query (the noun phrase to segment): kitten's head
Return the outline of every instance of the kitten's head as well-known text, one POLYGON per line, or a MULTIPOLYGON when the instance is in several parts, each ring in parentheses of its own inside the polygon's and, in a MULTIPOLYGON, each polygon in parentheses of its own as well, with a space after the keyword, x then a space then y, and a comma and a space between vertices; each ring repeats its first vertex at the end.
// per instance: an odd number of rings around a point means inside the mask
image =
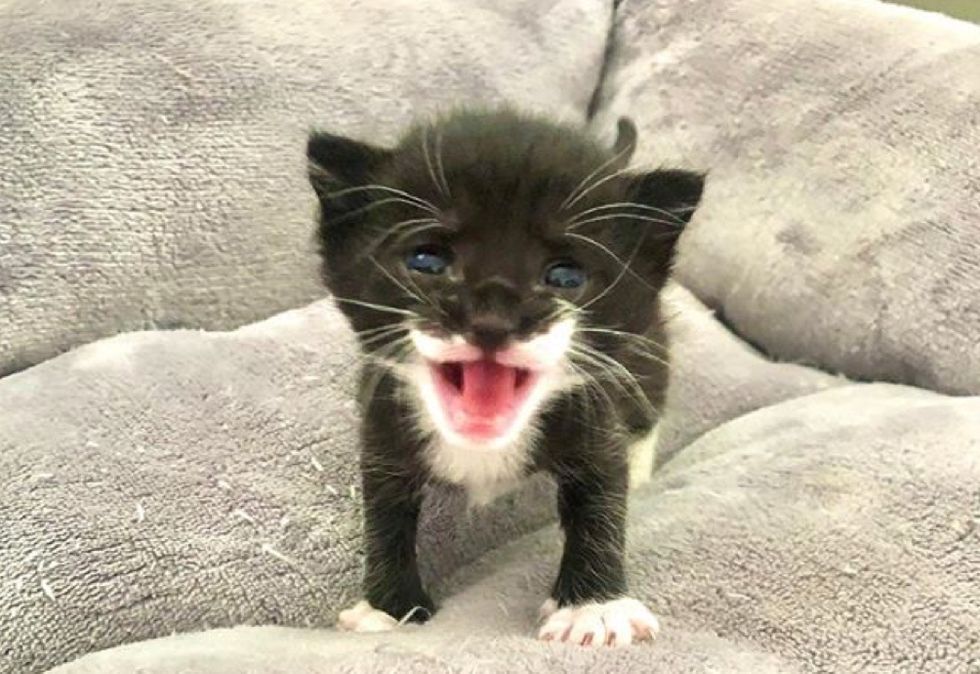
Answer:
POLYGON ((325 281, 354 327, 367 354, 404 377, 419 401, 424 424, 450 442, 491 449, 511 443, 528 427, 546 400, 562 390, 615 372, 615 349, 625 344, 622 337, 647 333, 657 317, 657 295, 667 278, 675 242, 700 199, 704 179, 698 174, 673 170, 630 172, 625 169, 636 142, 635 126, 623 118, 614 148, 605 148, 578 130, 506 110, 456 112, 435 122, 412 127, 395 148, 382 148, 322 132, 309 138, 310 179, 321 205, 319 232, 325 281))

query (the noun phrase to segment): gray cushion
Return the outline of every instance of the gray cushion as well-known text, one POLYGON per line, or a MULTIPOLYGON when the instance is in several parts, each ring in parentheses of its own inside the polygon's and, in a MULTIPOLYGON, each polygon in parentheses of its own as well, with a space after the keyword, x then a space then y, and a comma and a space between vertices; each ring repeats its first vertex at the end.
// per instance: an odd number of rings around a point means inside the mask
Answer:
MULTIPOLYGON (((36 671, 107 646, 183 631, 240 623, 332 626, 337 611, 357 597, 361 571, 360 500, 353 384, 357 363, 348 326, 329 302, 320 302, 229 333, 183 331, 132 333, 97 342, 0 380, 0 635, 0 673, 36 671)), ((553 493, 541 481, 469 519, 457 493, 435 493, 424 516, 431 555, 422 560, 426 579, 441 577, 490 548, 538 526, 553 516, 553 493)))
MULTIPOLYGON (((956 398, 902 386, 853 384, 793 365, 772 365, 727 333, 689 294, 674 290, 677 386, 667 412, 675 424, 702 429, 632 498, 628 561, 633 591, 663 616, 664 634, 657 643, 613 652, 535 642, 535 610, 547 592, 560 555, 560 533, 549 525, 460 568, 460 548, 465 535, 498 545, 520 532, 483 529, 492 522, 540 526, 552 502, 547 489, 471 522, 427 523, 423 554, 442 558, 442 571, 429 577, 445 606, 429 624, 375 637, 269 627, 208 631, 96 653, 57 670, 60 674, 144 672, 148 674, 260 672, 275 673, 422 671, 730 671, 967 671, 979 664, 975 643, 980 631, 980 537, 976 509, 980 479, 980 397, 956 398), (727 387, 728 375, 703 366, 712 354, 723 354, 728 372, 742 372, 743 386, 727 387)), ((20 560, 40 549, 16 599, 23 612, 13 633, 21 667, 64 635, 94 635, 92 647, 180 629, 258 621, 321 626, 356 595, 356 540, 350 527, 357 510, 345 497, 324 494, 324 483, 346 475, 347 450, 317 443, 301 450, 301 435, 318 437, 306 410, 319 405, 346 426, 341 405, 305 383, 284 350, 302 354, 303 334, 324 338, 323 313, 313 308, 232 336, 200 335, 167 348, 167 361, 214 346, 241 354, 236 369, 266 374, 256 347, 270 345, 280 392, 260 383, 236 405, 244 415, 221 430, 174 413, 201 400, 197 386, 157 388, 158 409, 143 415, 142 426, 178 419, 202 435, 197 457, 146 463, 138 478, 94 480, 83 496, 63 474, 48 478, 43 496, 14 492, 15 513, 30 513, 31 527, 19 527, 11 557, 20 560), (141 523, 131 521, 139 483, 168 498, 152 501, 141 523), (224 434, 239 445, 234 462, 212 449, 224 434), (297 438, 284 429, 286 410, 296 410, 297 438), (233 486, 226 491, 212 481, 217 465, 233 486), (48 577, 56 599, 46 599, 37 578, 48 577), (329 469, 321 474, 309 465, 310 451, 329 469), (242 432, 258 408, 265 410, 251 432, 242 432), (24 634, 23 625, 35 625, 43 638, 24 634), (252 514, 255 524, 235 515, 238 507, 252 514), (284 513, 295 523, 283 529, 277 522, 284 513), (283 556, 261 553, 265 542, 283 556), (84 556, 70 538, 82 537, 84 556)), ((90 448, 86 465, 107 465, 112 476, 125 474, 111 451, 90 448)), ((53 470, 37 453, 21 453, 18 464, 53 470)), ((122 397, 103 400, 103 409, 129 405, 122 397)), ((328 373, 319 356, 309 356, 317 372, 328 373)), ((110 368, 89 375, 112 381, 110 368)), ((184 380, 207 379, 188 370, 184 380)), ((145 351, 136 361, 157 362, 145 351)))
POLYGON ((610 66, 597 128, 608 128, 617 114, 634 114, 640 128, 639 163, 678 163, 710 170, 704 206, 681 244, 679 277, 742 335, 779 359, 810 363, 857 378, 907 383, 954 393, 980 393, 980 27, 883 3, 842 0, 695 0, 690 2, 624 3, 617 24, 618 49, 610 66))
POLYGON ((607 0, 473 2, 434 0, 421 7, 411 0, 252 2, 248 0, 174 1, 16 0, 0 4, 0 331, 0 375, 40 361, 71 346, 125 330, 179 326, 229 328, 304 304, 320 295, 311 235, 314 200, 305 180, 304 137, 313 124, 387 143, 409 119, 460 102, 507 101, 582 120, 601 66, 611 8, 607 0))
MULTIPOLYGON (((674 288, 675 375, 660 443, 660 471, 633 499, 629 549, 633 587, 665 620, 659 644, 612 652, 543 645, 532 640, 536 608, 556 567, 560 537, 550 520, 554 494, 540 481, 483 513, 459 514, 455 493, 439 493, 424 522, 425 575, 445 607, 431 624, 382 636, 349 636, 328 629, 336 612, 358 596, 358 502, 343 491, 355 480, 349 334, 325 302, 231 333, 144 333, 95 344, 0 382, 0 608, 0 673, 38 670, 108 646, 163 636, 84 657, 61 672, 164 672, 445 671, 970 671, 980 668, 976 645, 980 640, 980 519, 980 400, 885 384, 859 384, 793 363, 772 362, 733 336, 689 294, 674 288), (244 622, 288 625, 206 630, 244 622), (166 639, 172 630, 201 632, 166 639)), ((957 125, 951 107, 976 95, 975 81, 961 76, 947 92, 929 82, 955 76, 976 40, 976 29, 873 3, 697 0, 685 3, 624 3, 616 58, 596 126, 605 130, 619 111, 631 111, 646 130, 639 159, 714 167, 703 214, 684 238, 680 272, 726 321, 778 356, 816 361, 827 368, 954 391, 977 390, 973 356, 958 345, 980 341, 972 309, 976 277, 967 274, 976 239, 968 225, 976 207, 968 161, 951 161, 977 127, 968 107, 957 125), (836 222, 849 210, 868 236, 868 264, 859 265, 853 248, 815 228, 822 211, 836 222), (891 180, 909 181, 905 165, 924 169, 934 190, 921 199, 926 224, 910 233, 903 228, 919 215, 891 180), (782 216, 804 223, 800 240, 820 243, 809 255, 791 241, 776 255, 782 216), (878 280, 883 318, 869 331, 866 281, 878 280), (935 118, 920 111, 919 90, 936 100, 935 118), (835 178, 838 163, 845 176, 868 168, 853 188, 835 178), (885 131, 909 136, 882 152, 885 131), (948 183, 936 178, 932 161, 947 161, 948 183), (869 159, 849 149, 847 138, 867 144, 869 159)))

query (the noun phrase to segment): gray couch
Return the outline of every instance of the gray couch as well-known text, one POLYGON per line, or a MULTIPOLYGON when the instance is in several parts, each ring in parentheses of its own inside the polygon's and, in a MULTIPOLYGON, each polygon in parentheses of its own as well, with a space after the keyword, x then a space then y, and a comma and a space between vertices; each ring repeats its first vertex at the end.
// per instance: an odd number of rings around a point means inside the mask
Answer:
POLYGON ((836 671, 978 672, 980 665, 980 28, 868 0, 628 0, 614 7, 607 0, 453 0, 334 2, 14 0, 0 4, 0 561, 0 673, 199 673, 624 671, 737 672, 836 671), (632 496, 629 552, 632 587, 663 619, 658 642, 614 651, 534 641, 535 614, 561 553, 550 484, 541 478, 483 510, 465 511, 456 492, 433 492, 423 519, 422 565, 442 609, 430 623, 380 635, 349 635, 331 629, 336 613, 357 598, 361 559, 351 380, 356 357, 348 330, 316 284, 310 235, 313 201, 303 181, 302 138, 311 125, 388 140, 407 119, 460 101, 510 101, 588 124, 602 137, 625 112, 640 126, 639 165, 677 164, 711 171, 704 206, 682 239, 676 284, 667 291, 676 363, 652 481, 632 496))

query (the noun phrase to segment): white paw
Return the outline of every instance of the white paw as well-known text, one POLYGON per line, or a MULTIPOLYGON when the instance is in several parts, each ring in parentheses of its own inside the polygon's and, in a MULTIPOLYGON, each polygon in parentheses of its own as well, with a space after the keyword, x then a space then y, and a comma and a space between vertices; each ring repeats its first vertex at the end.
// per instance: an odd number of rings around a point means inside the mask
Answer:
POLYGON ((374 608, 366 600, 362 600, 349 609, 340 612, 337 623, 338 629, 355 632, 378 632, 389 631, 397 627, 399 623, 393 617, 382 611, 374 608))
POLYGON ((592 603, 558 608, 554 599, 549 599, 542 605, 540 613, 545 622, 539 631, 538 638, 547 641, 559 641, 589 646, 624 646, 636 641, 654 638, 659 630, 659 621, 638 599, 622 598, 602 603, 592 603))

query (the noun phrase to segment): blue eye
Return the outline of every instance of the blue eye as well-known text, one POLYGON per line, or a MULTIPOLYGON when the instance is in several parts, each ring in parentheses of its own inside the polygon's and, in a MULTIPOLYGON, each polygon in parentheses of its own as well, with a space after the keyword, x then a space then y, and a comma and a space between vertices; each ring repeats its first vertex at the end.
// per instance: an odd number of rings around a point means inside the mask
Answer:
POLYGON ((586 282, 587 278, 586 272, 574 262, 565 261, 563 262, 557 262, 548 267, 544 275, 544 282, 550 286, 561 289, 573 289, 581 287, 586 282))
POLYGON ((416 272, 435 275, 442 274, 447 269, 451 262, 451 254, 446 250, 437 247, 429 246, 414 249, 408 256, 406 260, 406 264, 409 269, 416 272))

